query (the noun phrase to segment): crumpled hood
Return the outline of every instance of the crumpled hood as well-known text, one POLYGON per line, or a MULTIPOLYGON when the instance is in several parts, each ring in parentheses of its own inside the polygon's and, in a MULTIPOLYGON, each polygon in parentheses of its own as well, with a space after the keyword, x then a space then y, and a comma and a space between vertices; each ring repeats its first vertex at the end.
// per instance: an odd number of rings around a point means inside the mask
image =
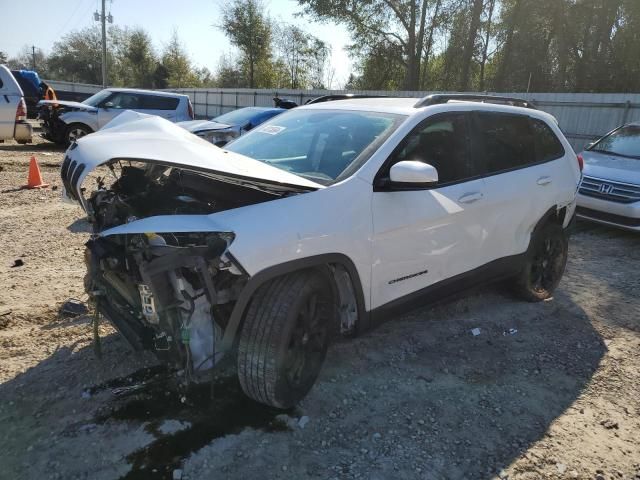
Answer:
POLYGON ((640 184, 640 159, 627 158, 609 154, 586 150, 581 153, 585 162, 583 173, 584 175, 599 178, 625 183, 640 184))
POLYGON ((203 131, 214 130, 223 130, 232 128, 232 126, 230 125, 208 120, 194 120, 190 121, 177 122, 177 126, 178 125, 183 128, 192 133, 203 131))
POLYGON ((98 108, 78 102, 71 101, 49 100, 42 100, 38 102, 38 106, 50 105, 55 106, 61 106, 83 110, 97 112, 98 108))
POLYGON ((267 185, 299 190, 315 190, 325 187, 322 185, 248 157, 221 149, 161 117, 130 111, 126 111, 115 118, 99 131, 83 137, 69 147, 61 169, 61 175, 67 191, 80 200, 80 188, 87 175, 97 167, 115 159, 139 161, 193 169, 259 185, 267 185))

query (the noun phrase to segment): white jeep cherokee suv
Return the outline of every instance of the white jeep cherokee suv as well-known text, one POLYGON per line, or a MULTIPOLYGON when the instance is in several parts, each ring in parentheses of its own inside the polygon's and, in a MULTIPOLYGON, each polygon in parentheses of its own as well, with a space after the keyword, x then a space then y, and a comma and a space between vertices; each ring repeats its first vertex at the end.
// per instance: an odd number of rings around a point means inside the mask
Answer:
POLYGON ((69 148, 61 172, 67 195, 81 202, 96 233, 88 243, 86 288, 97 308, 135 348, 148 349, 195 381, 226 357, 236 358, 239 380, 246 394, 260 402, 282 408, 293 406, 310 390, 321 368, 332 334, 360 333, 402 309, 443 298, 464 288, 510 277, 517 292, 530 301, 548 298, 561 279, 567 258, 567 228, 574 214, 576 192, 581 176, 577 158, 552 117, 535 109, 511 106, 528 103, 507 98, 432 95, 423 99, 383 98, 344 100, 294 108, 220 149, 161 118, 126 111, 97 133, 80 139, 69 148), (82 183, 97 166, 105 167, 106 175, 93 174, 98 186, 83 188, 82 183))

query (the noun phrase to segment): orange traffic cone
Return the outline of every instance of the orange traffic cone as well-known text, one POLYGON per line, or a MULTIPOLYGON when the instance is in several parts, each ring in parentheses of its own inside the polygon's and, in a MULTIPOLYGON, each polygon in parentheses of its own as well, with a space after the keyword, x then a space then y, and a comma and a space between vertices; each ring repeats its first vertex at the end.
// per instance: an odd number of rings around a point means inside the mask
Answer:
POLYGON ((40 169, 36 160, 35 156, 31 156, 29 170, 28 179, 28 183, 23 188, 33 189, 38 188, 45 188, 49 186, 49 184, 44 183, 41 174, 40 169))

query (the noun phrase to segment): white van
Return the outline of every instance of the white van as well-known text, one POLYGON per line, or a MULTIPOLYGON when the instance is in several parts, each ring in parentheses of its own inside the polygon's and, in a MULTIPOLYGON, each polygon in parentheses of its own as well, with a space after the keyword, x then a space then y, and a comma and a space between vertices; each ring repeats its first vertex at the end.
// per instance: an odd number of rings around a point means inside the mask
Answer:
POLYGON ((23 144, 32 142, 32 127, 27 121, 27 109, 22 90, 8 68, 4 65, 0 65, 0 142, 10 139, 15 139, 18 143, 23 144))

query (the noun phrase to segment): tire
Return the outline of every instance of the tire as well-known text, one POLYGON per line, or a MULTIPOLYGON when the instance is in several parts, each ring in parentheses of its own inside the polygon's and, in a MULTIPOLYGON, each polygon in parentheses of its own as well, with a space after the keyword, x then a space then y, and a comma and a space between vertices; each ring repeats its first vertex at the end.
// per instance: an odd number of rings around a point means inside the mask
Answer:
POLYGON ((323 364, 329 341, 331 325, 335 320, 335 310, 332 292, 327 280, 319 273, 311 271, 302 271, 280 277, 268 282, 257 290, 246 314, 244 324, 240 335, 237 362, 238 375, 243 391, 251 398, 261 403, 281 409, 291 408, 304 398, 315 382, 323 364))
POLYGON ((93 132, 91 128, 83 124, 79 123, 72 123, 66 129, 64 138, 66 145, 69 145, 78 139, 83 137, 93 132))
POLYGON ((550 298, 561 279, 566 266, 568 254, 568 237, 562 226, 556 223, 548 223, 534 234, 527 252, 525 264, 522 270, 515 278, 514 286, 516 294, 527 301, 536 302, 550 298))

